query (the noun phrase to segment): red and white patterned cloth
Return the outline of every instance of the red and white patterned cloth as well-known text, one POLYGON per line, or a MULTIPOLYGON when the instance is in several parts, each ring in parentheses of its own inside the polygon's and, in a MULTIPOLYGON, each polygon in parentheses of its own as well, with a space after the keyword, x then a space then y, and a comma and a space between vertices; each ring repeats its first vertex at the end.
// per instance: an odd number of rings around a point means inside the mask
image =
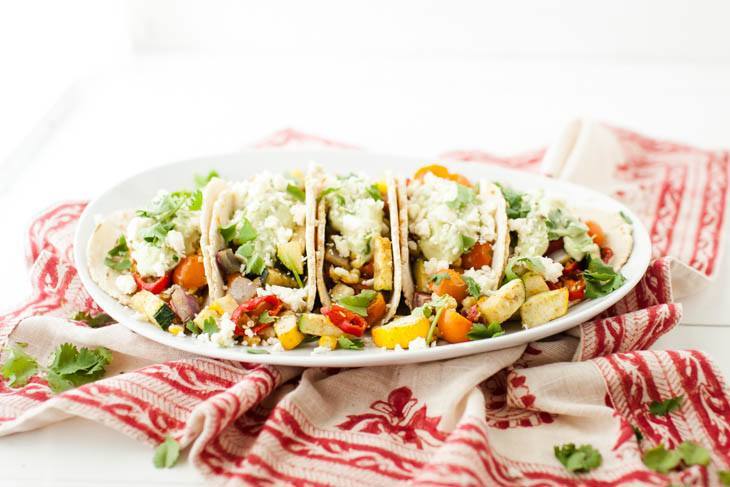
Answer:
MULTIPOLYGON (((44 360, 59 343, 69 341, 85 346, 106 346, 115 352, 107 378, 54 396, 40 376, 18 390, 0 382, 0 436, 28 430, 77 415, 112 427, 151 446, 170 434, 189 450, 189 458, 205 478, 221 484, 384 485, 407 483, 422 485, 668 485, 716 485, 717 471, 730 469, 730 402, 724 380, 712 362, 699 351, 645 351, 663 334, 672 329, 681 319, 681 306, 672 300, 669 253, 709 277, 716 270, 730 170, 727 153, 711 153, 649 139, 613 128, 630 152, 623 173, 631 176, 634 186, 651 189, 651 199, 625 195, 646 218, 658 255, 635 290, 599 318, 558 337, 505 350, 446 361, 412 365, 335 370, 252 365, 209 359, 171 350, 136 335, 117 324, 94 330, 67 318, 79 310, 100 311, 82 288, 71 258, 72 231, 85 203, 63 203, 41 214, 29 230, 28 258, 34 294, 26 305, 0 317, 0 342, 28 341, 28 353, 44 360), (694 466, 667 476, 648 470, 641 461, 641 451, 660 442, 671 448, 684 440, 694 440, 712 451, 711 467, 694 466), (603 466, 587 474, 571 475, 554 459, 553 444, 591 444, 603 454, 603 466), (694 227, 695 239, 671 235, 689 200, 703 209, 694 227), (684 395, 680 409, 663 418, 648 412, 649 402, 684 395), (631 426, 639 428, 645 439, 638 443, 631 426)), ((476 152, 449 153, 463 159, 534 169, 541 159, 541 152, 504 160, 476 152)), ((259 146, 290 146, 293 142, 338 149, 343 145, 288 130, 276 134, 259 146)))

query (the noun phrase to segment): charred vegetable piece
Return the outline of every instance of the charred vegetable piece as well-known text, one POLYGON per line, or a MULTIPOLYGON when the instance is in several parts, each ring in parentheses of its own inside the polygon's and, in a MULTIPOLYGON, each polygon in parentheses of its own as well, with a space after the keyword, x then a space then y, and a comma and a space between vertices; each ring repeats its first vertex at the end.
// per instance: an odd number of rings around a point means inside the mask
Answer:
POLYGON ((425 293, 429 293, 429 281, 427 273, 425 271, 425 267, 423 259, 417 259, 414 265, 415 284, 417 292, 425 293))
POLYGON ((301 332, 309 335, 320 336, 339 336, 344 333, 341 329, 337 327, 324 315, 313 313, 303 313, 299 319, 298 325, 301 332))
POLYGON ((152 323, 166 329, 172 321, 174 314, 167 304, 156 295, 146 290, 142 290, 131 297, 131 307, 136 311, 143 315, 152 323), (159 317, 163 322, 158 321, 159 317))
POLYGON ((569 291, 566 287, 555 290, 541 293, 533 296, 526 300, 520 309, 523 326, 530 328, 543 324, 566 314, 568 310, 569 296, 569 291))
POLYGON ((228 288, 228 292, 238 303, 242 303, 252 298, 256 295, 256 290, 260 285, 260 281, 258 278, 253 281, 243 276, 237 276, 231 280, 228 288))
POLYGON ((218 251, 216 255, 216 262, 220 268, 226 275, 235 273, 240 272, 242 262, 234 253, 231 249, 227 248, 226 249, 218 251))
POLYGON ((389 291, 393 289, 393 259, 390 239, 383 237, 374 237, 372 242, 373 256, 373 289, 380 291, 389 291))
POLYGON ((349 270, 350 264, 348 260, 338 255, 333 251, 331 249, 327 249, 325 253, 325 261, 336 266, 344 268, 349 270))
POLYGON ((525 288, 521 279, 514 279, 504 285, 492 295, 486 298, 482 298, 478 303, 480 313, 486 323, 501 323, 509 319, 520 307, 525 301, 525 288))
POLYGON ((176 286, 171 295, 170 302, 170 306, 175 313, 180 319, 184 323, 194 318, 200 310, 200 306, 196 298, 186 293, 182 287, 176 286))
POLYGON ((277 256, 282 265, 293 273, 299 287, 302 287, 301 279, 300 276, 304 273, 303 264, 303 253, 304 249, 298 240, 294 240, 277 246, 277 256))
POLYGON ((528 298, 534 295, 544 292, 549 291, 549 288, 544 278, 540 274, 529 272, 521 277, 525 287, 526 297, 528 298))
POLYGON ((274 285, 287 287, 296 288, 297 286, 296 280, 292 277, 287 275, 275 268, 269 268, 264 280, 266 285, 274 285))

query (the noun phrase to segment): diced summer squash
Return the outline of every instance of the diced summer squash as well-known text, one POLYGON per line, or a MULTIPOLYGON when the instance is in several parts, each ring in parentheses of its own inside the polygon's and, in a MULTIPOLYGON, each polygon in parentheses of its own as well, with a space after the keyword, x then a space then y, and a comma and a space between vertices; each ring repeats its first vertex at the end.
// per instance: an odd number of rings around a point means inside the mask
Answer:
POLYGON ((569 295, 568 288, 562 288, 537 294, 527 299, 521 307, 520 310, 523 326, 527 328, 531 328, 542 324, 565 315, 568 311, 569 295))
POLYGON ((321 338, 318 341, 318 346, 323 347, 329 348, 330 350, 334 350, 337 346, 338 342, 338 338, 334 336, 328 335, 319 337, 321 338))
POLYGON ((380 291, 389 291, 393 289, 393 259, 390 239, 383 237, 374 237, 372 241, 373 255, 373 289, 380 291))
POLYGON ((219 316, 227 312, 227 313, 231 314, 238 307, 238 303, 236 301, 231 295, 226 295, 222 297, 217 299, 208 306, 212 311, 216 312, 219 316))
POLYGON ((279 341, 285 350, 290 350, 295 348, 303 341, 305 337, 298 328, 296 316, 292 313, 289 313, 284 315, 274 323, 274 330, 279 341))
POLYGON ((330 296, 334 301, 338 301, 345 297, 353 296, 355 293, 354 289, 351 287, 341 283, 337 283, 330 291, 330 296))
POLYGON ((213 310, 209 307, 206 307, 198 313, 198 314, 193 320, 193 322, 198 328, 201 332, 204 328, 204 323, 207 319, 212 318, 215 320, 220 316, 217 312, 213 310))
POLYGON ((266 285, 272 285, 295 288, 298 287, 295 279, 274 268, 269 268, 266 275, 265 282, 266 285))
POLYGON ((539 274, 530 272, 522 276, 522 280, 524 284, 525 288, 525 293, 527 298, 540 293, 550 291, 544 278, 539 274))
POLYGON ((131 297, 131 307, 136 311, 145 316, 148 321, 159 326, 164 329, 167 329, 171 323, 175 315, 166 303, 156 295, 146 290, 142 290, 131 297))
POLYGON ((372 328, 372 338, 376 346, 392 349, 399 345, 403 348, 408 348, 410 342, 419 337, 426 338, 429 330, 430 324, 428 319, 422 316, 406 316, 397 318, 390 323, 372 328))
POLYGON ((492 295, 488 297, 479 299, 478 305, 480 313, 486 323, 501 323, 509 319, 520 307, 525 301, 525 287, 521 279, 515 279, 505 284, 492 295))
POLYGON ((429 279, 427 274, 425 271, 425 265, 423 259, 417 259, 414 265, 413 270, 415 278, 415 284, 417 292, 428 293, 430 292, 429 287, 429 279))
POLYGON ((343 334, 342 330, 333 324, 326 316, 315 313, 305 313, 300 316, 298 324, 300 332, 310 335, 321 336, 332 336, 337 337, 343 334))
POLYGON ((304 248, 298 240, 293 240, 283 244, 279 244, 277 247, 277 256, 279 260, 286 268, 295 273, 301 275, 303 274, 303 254, 304 248))

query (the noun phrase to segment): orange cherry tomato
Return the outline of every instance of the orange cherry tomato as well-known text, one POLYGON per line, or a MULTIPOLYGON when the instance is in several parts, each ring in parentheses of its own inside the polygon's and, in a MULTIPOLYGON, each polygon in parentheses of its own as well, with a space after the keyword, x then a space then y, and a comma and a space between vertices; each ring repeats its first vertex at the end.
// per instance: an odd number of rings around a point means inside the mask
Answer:
POLYGON ((196 255, 192 255, 184 258, 180 261, 174 270, 173 275, 173 282, 188 290, 194 291, 207 284, 202 256, 196 255))
POLYGON ((367 315, 366 320, 370 326, 382 320, 386 313, 386 303, 384 297, 382 293, 378 292, 373 300, 367 308, 367 315))
POLYGON ((439 335, 445 340, 450 343, 456 343, 468 341, 467 333, 470 331, 473 323, 468 319, 460 314, 455 309, 448 309, 444 311, 439 319, 438 324, 439 335))
POLYGON ((492 246, 488 243, 476 243, 471 250, 462 256, 462 267, 465 269, 479 269, 486 265, 491 265, 492 261, 493 251, 492 246))
POLYGON ((459 174, 452 173, 445 167, 441 165, 434 165, 436 164, 422 167, 415 173, 414 178, 420 181, 427 173, 431 173, 440 178, 451 180, 463 185, 470 187, 472 186, 471 182, 465 177, 459 174))
POLYGON ((599 247, 604 247, 606 243, 606 237, 604 232, 602 228, 598 223, 594 221, 589 220, 585 222, 588 228, 588 234, 599 247))
POLYGON ((445 295, 447 294, 453 297, 457 302, 461 302, 468 294, 468 289, 467 285, 459 273, 451 269, 445 269, 431 276, 432 280, 429 286, 432 291, 438 295, 445 295))

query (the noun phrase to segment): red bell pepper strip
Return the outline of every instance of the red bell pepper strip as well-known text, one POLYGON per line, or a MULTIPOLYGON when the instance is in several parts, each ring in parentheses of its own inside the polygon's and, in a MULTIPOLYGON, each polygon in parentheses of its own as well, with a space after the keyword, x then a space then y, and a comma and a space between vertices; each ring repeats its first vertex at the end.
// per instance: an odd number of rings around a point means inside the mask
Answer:
POLYGON ((344 333, 358 337, 362 337, 367 326, 367 322, 363 317, 344 308, 335 304, 329 307, 322 307, 320 312, 328 318, 336 326, 341 329, 344 333))
MULTIPOLYGON (((231 315, 231 320, 237 325, 233 335, 239 336, 243 336, 245 332, 243 328, 244 324, 251 320, 256 320, 263 312, 268 311, 269 316, 277 316, 282 309, 283 303, 280 298, 274 295, 267 295, 250 299, 238 306, 231 315)), ((259 324, 253 328, 255 334, 271 325, 269 324, 259 324)))
POLYGON ((139 288, 150 292, 154 294, 159 294, 163 291, 169 287, 171 279, 171 273, 167 273, 161 277, 154 281, 150 282, 145 281, 137 272, 133 273, 133 277, 136 283, 139 288))
POLYGON ((585 295, 585 289, 586 285, 585 281, 581 275, 576 279, 565 279, 565 285, 569 292, 569 301, 580 300, 584 299, 585 295))

